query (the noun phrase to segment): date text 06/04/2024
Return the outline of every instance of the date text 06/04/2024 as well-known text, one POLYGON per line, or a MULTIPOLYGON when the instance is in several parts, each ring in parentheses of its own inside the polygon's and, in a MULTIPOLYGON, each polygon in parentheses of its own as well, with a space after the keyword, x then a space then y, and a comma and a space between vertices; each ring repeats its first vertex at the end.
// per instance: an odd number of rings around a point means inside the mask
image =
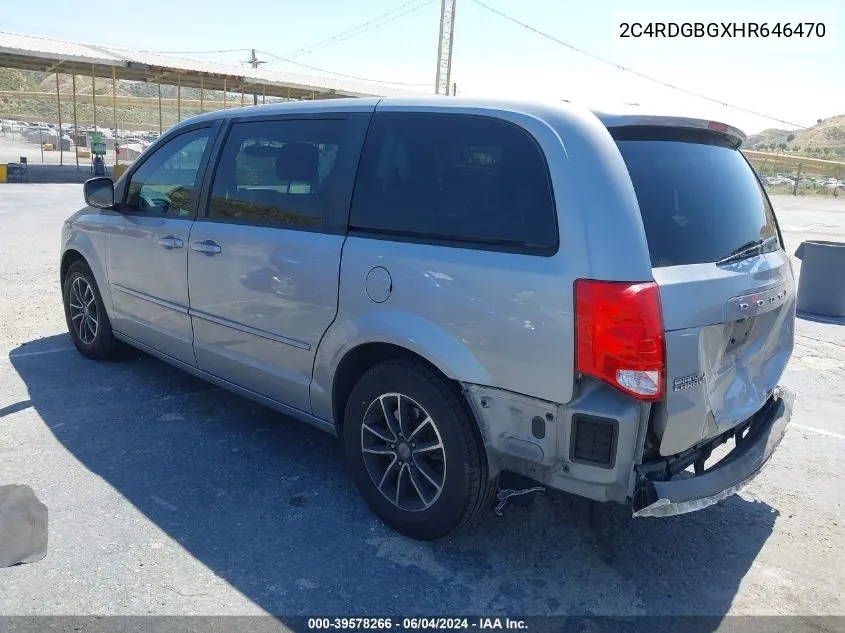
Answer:
POLYGON ((392 617, 349 617, 345 618, 329 617, 316 617, 308 619, 307 625, 309 630, 384 630, 403 631, 438 630, 527 630, 527 626, 524 620, 519 619, 496 617, 479 617, 475 618, 459 617, 406 617, 402 618, 392 617))

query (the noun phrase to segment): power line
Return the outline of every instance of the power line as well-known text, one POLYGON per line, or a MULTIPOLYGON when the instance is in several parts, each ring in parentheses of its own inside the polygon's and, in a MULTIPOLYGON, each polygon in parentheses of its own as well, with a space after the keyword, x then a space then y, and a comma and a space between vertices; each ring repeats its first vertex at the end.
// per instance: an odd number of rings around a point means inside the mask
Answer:
MULTIPOLYGON (((283 62, 289 63, 316 71, 337 76, 355 80, 377 83, 412 86, 424 86, 428 87, 433 84, 427 83, 418 83, 382 80, 345 74, 317 67, 300 62, 265 51, 257 51, 253 49, 241 48, 243 49, 233 49, 206 51, 156 51, 148 50, 139 52, 159 54, 206 54, 221 53, 242 52, 246 51, 251 53, 251 58, 245 62, 242 62, 241 65, 249 64, 252 68, 258 68, 258 64, 269 64, 283 62), (257 60, 255 56, 256 51, 272 58, 276 61, 269 62, 257 60)), ((434 0, 427 0, 427 4, 434 0)), ((414 0, 415 3, 420 0, 414 0)))
MULTIPOLYGON (((410 0, 410 1, 358 25, 345 30, 330 37, 312 44, 295 50, 283 57, 272 55, 278 58, 276 63, 280 61, 289 61, 294 58, 301 56, 346 40, 393 21, 416 11, 433 2, 434 0, 418 0, 410 0), (418 4, 404 12, 400 12, 414 4, 418 4)), ((162 54, 216 54, 251 51, 247 48, 230 49, 195 51, 172 51, 142 50, 138 52, 162 54)))
POLYGON ((807 127, 722 101, 675 85, 632 69, 574 46, 549 34, 508 15, 486 4, 480 0, 472 1, 491 12, 534 33, 559 44, 569 49, 598 61, 647 80, 692 96, 730 108, 787 125, 807 129, 807 127))
POLYGON ((433 2, 435 0, 424 0, 420 5, 420 0, 411 0, 395 8, 363 23, 308 46, 302 47, 286 55, 285 61, 328 47, 382 26, 416 11, 433 2), (405 11, 406 7, 411 7, 405 11))
POLYGON ((380 80, 341 73, 317 67, 276 55, 266 51, 256 51, 262 54, 274 58, 276 61, 289 63, 316 71, 354 80, 376 83, 411 86, 425 86, 430 87, 432 83, 416 83, 397 81, 380 80))
POLYGON ((426 0, 419 4, 420 0, 411 0, 396 8, 340 33, 309 46, 300 48, 285 57, 292 58, 297 57, 314 52, 352 38, 389 23, 412 13, 433 2, 435 0, 426 0), (415 4, 419 6, 410 6, 415 4), (412 7, 404 11, 408 7, 412 7))
POLYGON ((374 22, 390 15, 420 1, 421 0, 411 0, 402 5, 368 20, 368 21, 345 30, 330 37, 311 45, 299 48, 285 56, 289 58, 293 58, 304 54, 314 48, 326 43, 331 42, 340 37, 364 27, 368 26, 374 22))
POLYGON ((251 49, 243 48, 239 48, 235 49, 210 50, 200 51, 169 51, 147 50, 140 50, 137 52, 160 54, 164 55, 173 54, 217 54, 249 51, 251 49))

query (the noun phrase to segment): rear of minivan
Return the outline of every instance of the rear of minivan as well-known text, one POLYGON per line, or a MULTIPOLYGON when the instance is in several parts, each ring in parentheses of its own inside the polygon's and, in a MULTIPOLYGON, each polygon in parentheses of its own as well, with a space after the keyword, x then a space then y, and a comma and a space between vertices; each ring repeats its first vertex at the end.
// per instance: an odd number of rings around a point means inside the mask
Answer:
POLYGON ((646 439, 634 501, 634 512, 640 516, 673 514, 698 509, 736 491, 762 468, 783 436, 791 413, 792 394, 777 386, 792 352, 794 339, 795 287, 792 268, 769 199, 739 148, 744 138, 739 131, 720 123, 681 118, 598 114, 623 157, 635 193, 650 255, 653 280, 630 284, 579 279, 575 286, 576 369, 580 374, 596 377, 639 400, 651 403, 646 439), (729 440, 737 446, 720 462, 707 467, 713 449, 729 440), (668 481, 692 465, 695 477, 668 481))
POLYGON ((548 486, 600 501, 632 502, 636 516, 670 515, 700 509, 737 491, 763 468, 784 436, 791 414, 792 395, 777 385, 793 350, 795 296, 792 270, 771 205, 754 172, 739 150, 743 135, 727 125, 692 119, 596 114, 575 107, 448 98, 434 101, 383 99, 375 108, 358 166, 340 268, 338 315, 317 351, 312 405, 340 423, 350 465, 362 494, 379 516, 404 533, 423 538, 442 536, 478 512, 502 471, 516 472, 548 486), (380 473, 390 471, 403 441, 378 426, 380 446, 370 445, 372 419, 389 420, 399 392, 421 412, 454 400, 455 408, 426 416, 427 424, 463 432, 461 442, 443 439, 444 454, 465 443, 469 449, 442 462, 462 466, 451 475, 456 497, 407 512, 400 506, 401 484, 391 487, 380 473), (375 340, 374 365, 359 377, 357 368, 375 340), (421 390, 429 380, 438 383, 437 392, 421 390))

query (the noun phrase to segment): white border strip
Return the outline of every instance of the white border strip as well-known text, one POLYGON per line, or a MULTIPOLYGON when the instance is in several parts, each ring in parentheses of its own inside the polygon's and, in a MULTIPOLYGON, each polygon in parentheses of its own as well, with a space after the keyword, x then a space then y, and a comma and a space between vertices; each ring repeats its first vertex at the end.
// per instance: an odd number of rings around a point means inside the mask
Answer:
POLYGON ((802 430, 812 432, 818 434, 835 438, 842 440, 845 440, 845 434, 839 434, 834 432, 816 428, 799 424, 794 424, 794 423, 789 426, 802 430))
POLYGON ((9 359, 19 358, 23 357, 36 356, 47 354, 63 352, 67 351, 71 351, 75 349, 74 347, 65 347, 61 348, 39 351, 27 352, 23 352, 13 353, 9 355, 9 359))

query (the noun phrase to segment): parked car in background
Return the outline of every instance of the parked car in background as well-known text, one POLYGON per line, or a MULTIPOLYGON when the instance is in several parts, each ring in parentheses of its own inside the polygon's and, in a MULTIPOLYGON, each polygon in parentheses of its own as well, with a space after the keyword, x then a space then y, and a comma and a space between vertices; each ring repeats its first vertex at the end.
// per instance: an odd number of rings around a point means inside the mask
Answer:
POLYGON ((140 145, 145 147, 149 144, 146 141, 140 138, 132 137, 119 138, 119 143, 122 145, 140 145))
POLYGON ((770 185, 787 185, 791 186, 795 185, 795 181, 793 178, 777 175, 779 176, 770 176, 765 179, 765 184, 770 185))
POLYGON ((589 112, 564 103, 556 106, 452 98, 302 102, 208 113, 178 124, 139 157, 120 179, 96 178, 85 183, 86 205, 63 226, 60 273, 67 324, 77 350, 93 359, 111 358, 125 342, 183 369, 340 437, 352 476, 366 502, 380 519, 412 538, 437 539, 468 523, 490 504, 500 471, 514 471, 549 486, 596 500, 629 503, 636 516, 663 516, 701 509, 735 492, 759 473, 779 445, 791 417, 792 395, 778 384, 793 349, 795 296, 793 273, 769 199, 740 151, 743 133, 722 123, 642 114, 589 112), (711 453, 730 442, 726 458, 713 464, 711 453))

